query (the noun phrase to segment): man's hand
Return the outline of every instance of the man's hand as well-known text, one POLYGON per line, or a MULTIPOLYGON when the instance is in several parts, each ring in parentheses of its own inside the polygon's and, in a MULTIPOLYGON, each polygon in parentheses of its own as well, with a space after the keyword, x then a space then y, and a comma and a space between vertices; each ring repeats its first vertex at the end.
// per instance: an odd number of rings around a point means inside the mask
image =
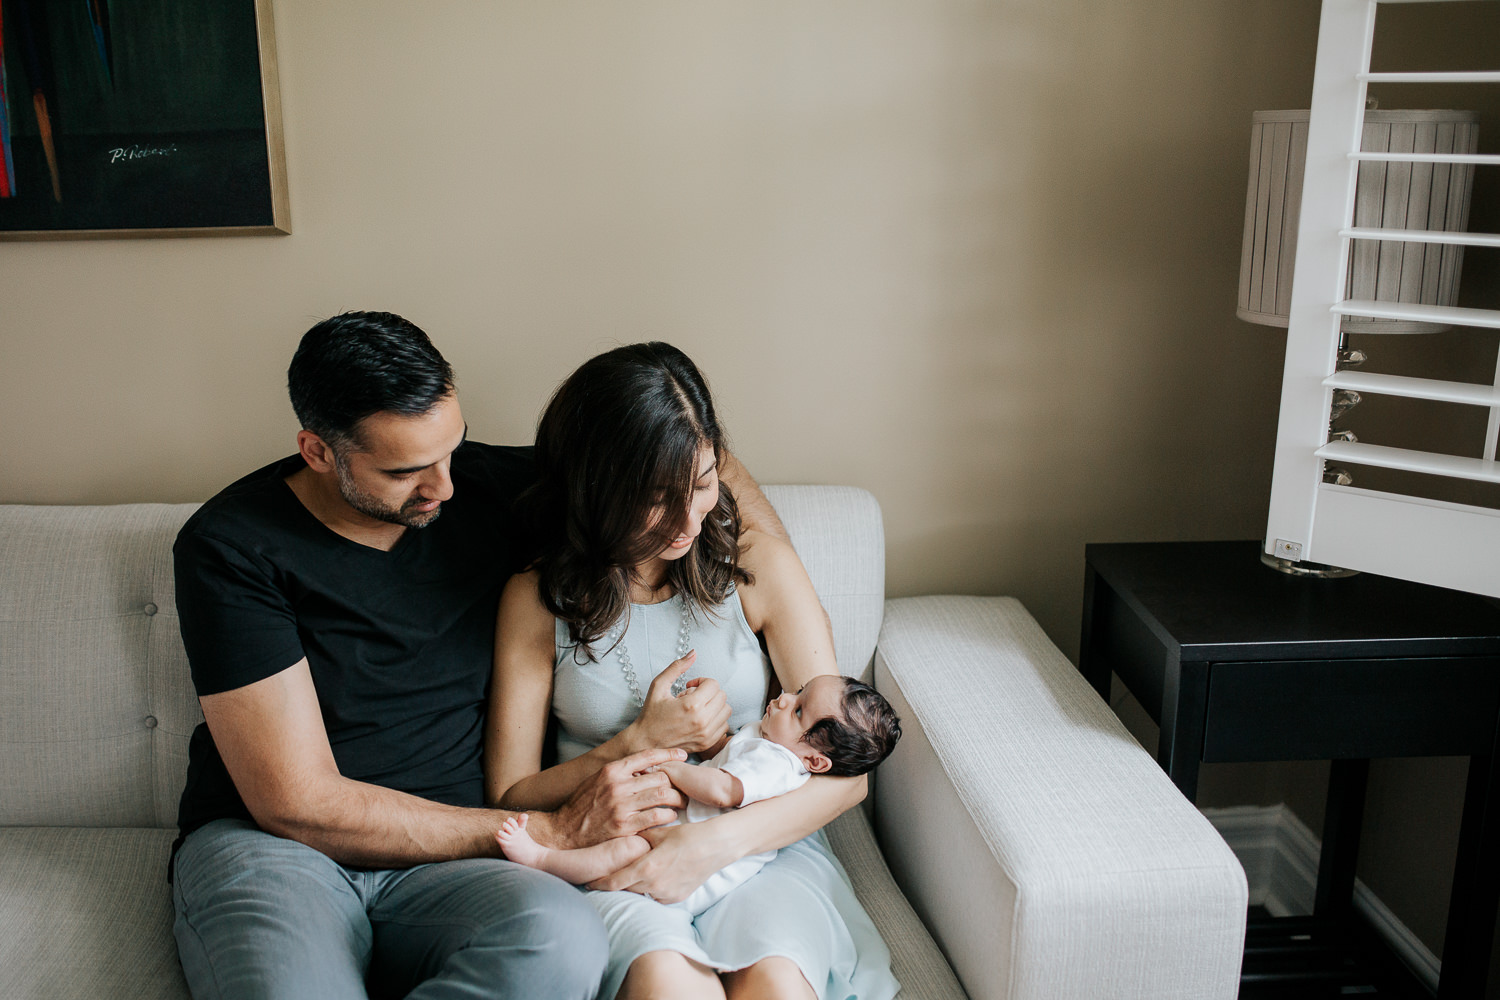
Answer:
POLYGON ((736 500, 745 530, 757 530, 789 542, 790 538, 774 509, 764 495, 753 477, 734 455, 726 451, 723 456, 719 470, 721 481, 728 485, 736 500))
POLYGON ((713 678, 694 678, 687 681, 682 695, 672 694, 673 684, 697 662, 695 650, 672 663, 651 681, 639 716, 630 725, 630 745, 646 747, 678 747, 690 752, 700 752, 718 743, 724 736, 732 713, 725 694, 713 678))
POLYGON ((677 810, 686 806, 686 798, 672 786, 666 775, 656 770, 657 764, 686 760, 686 752, 676 748, 657 748, 642 751, 605 765, 582 783, 562 806, 550 813, 539 812, 532 815, 528 828, 534 839, 548 847, 566 849, 589 846, 619 837, 632 835, 674 821, 677 810))
POLYGON ((606 877, 588 884, 591 889, 630 891, 640 893, 663 903, 681 902, 717 871, 736 860, 737 856, 712 830, 713 820, 645 830, 641 834, 652 846, 652 850, 638 860, 606 877))

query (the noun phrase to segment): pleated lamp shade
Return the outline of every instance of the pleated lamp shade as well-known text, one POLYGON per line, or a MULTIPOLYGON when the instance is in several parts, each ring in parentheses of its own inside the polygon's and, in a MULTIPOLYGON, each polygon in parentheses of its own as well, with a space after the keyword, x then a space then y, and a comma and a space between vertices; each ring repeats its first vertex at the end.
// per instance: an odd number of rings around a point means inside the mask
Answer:
MULTIPOLYGON (((1287 327, 1306 152, 1309 111, 1254 112, 1237 315, 1250 322, 1287 327)), ((1360 162, 1353 226, 1373 228, 1460 231, 1467 228, 1473 164, 1360 162)), ((1464 247, 1449 244, 1353 240, 1345 298, 1455 306, 1464 247)), ((1362 150, 1409 153, 1473 153, 1477 150, 1478 116, 1472 112, 1447 110, 1372 110, 1365 113, 1362 150)), ((1447 329, 1436 324, 1348 317, 1342 327, 1350 333, 1424 333, 1447 329)))

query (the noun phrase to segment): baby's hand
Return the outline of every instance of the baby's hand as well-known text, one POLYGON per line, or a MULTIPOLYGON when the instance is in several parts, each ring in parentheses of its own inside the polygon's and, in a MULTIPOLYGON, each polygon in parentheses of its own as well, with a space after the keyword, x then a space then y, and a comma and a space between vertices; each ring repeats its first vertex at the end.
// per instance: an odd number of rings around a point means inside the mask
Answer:
POLYGON ((681 791, 685 772, 689 772, 698 766, 682 761, 667 761, 651 769, 665 774, 674 787, 681 791))
POLYGON ((716 768, 679 762, 668 762, 658 766, 676 789, 689 798, 717 808, 731 808, 739 805, 743 796, 743 787, 737 778, 729 772, 716 768))

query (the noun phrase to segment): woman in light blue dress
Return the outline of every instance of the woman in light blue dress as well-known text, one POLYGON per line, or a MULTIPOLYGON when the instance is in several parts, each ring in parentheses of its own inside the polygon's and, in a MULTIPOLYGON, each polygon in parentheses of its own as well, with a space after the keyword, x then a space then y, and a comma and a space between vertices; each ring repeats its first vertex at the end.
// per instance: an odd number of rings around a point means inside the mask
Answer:
MULTIPOLYGON (((726 454, 704 379, 688 358, 667 344, 622 347, 588 361, 557 391, 539 425, 536 452, 540 478, 521 511, 535 522, 539 553, 530 570, 512 579, 502 596, 486 746, 486 789, 491 799, 513 809, 566 810, 602 769, 629 767, 632 754, 662 746, 708 757, 733 729, 760 718, 772 683, 794 692, 818 674, 838 673, 828 624, 801 563, 785 540, 743 527, 735 500, 717 476, 726 454), (543 769, 549 717, 555 715, 557 765, 543 769)), ((798 789, 700 823, 666 826, 683 801, 660 774, 647 771, 607 784, 621 799, 619 825, 584 832, 570 847, 640 831, 654 846, 643 858, 598 882, 590 896, 611 934, 611 962, 599 997, 782 997, 887 1000, 897 991, 885 947, 818 829, 864 796, 865 779, 816 776, 798 789), (780 848, 766 868, 696 917, 677 905, 715 871, 744 856, 780 848)))

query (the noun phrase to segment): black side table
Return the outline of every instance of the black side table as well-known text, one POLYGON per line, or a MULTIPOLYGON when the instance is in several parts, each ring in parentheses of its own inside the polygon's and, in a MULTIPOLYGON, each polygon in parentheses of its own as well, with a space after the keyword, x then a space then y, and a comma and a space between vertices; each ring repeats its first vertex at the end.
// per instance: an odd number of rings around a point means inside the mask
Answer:
MULTIPOLYGON (((1107 701, 1113 670, 1162 728, 1156 758, 1189 800, 1195 800, 1200 762, 1330 759, 1332 766, 1313 920, 1300 923, 1295 938, 1327 951, 1329 939, 1347 940, 1356 921, 1351 898, 1370 758, 1454 755, 1471 757, 1439 990, 1441 1000, 1483 997, 1500 892, 1500 778, 1496 755, 1500 718, 1500 608, 1477 596, 1365 574, 1338 580, 1290 577, 1260 563, 1258 542, 1247 542, 1096 544, 1088 546, 1080 670, 1107 701)), ((1336 982, 1351 974, 1347 957, 1322 967, 1259 962, 1252 929, 1243 983, 1309 979, 1336 982)))

